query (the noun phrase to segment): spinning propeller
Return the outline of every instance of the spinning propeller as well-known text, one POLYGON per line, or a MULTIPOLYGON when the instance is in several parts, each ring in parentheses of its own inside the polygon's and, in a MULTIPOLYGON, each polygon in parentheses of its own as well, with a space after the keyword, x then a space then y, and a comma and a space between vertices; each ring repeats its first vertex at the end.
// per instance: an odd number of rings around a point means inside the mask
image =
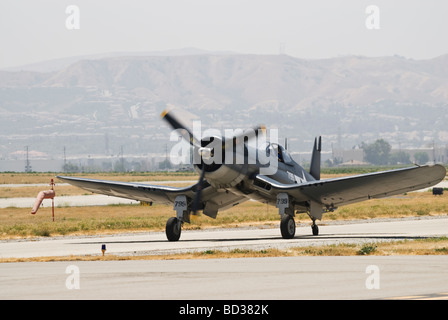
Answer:
MULTIPOLYGON (((207 164, 203 162, 203 159, 210 158, 213 154, 213 148, 209 148, 201 146, 201 140, 198 140, 188 128, 184 125, 179 122, 169 111, 166 110, 161 113, 161 118, 168 122, 171 127, 175 130, 181 129, 179 130, 183 138, 190 143, 190 144, 194 149, 194 154, 198 153, 201 158, 201 166, 197 166, 201 168, 200 177, 198 182, 195 187, 196 190, 192 205, 192 214, 196 215, 199 209, 202 198, 202 193, 203 185, 207 164)), ((240 139, 244 139, 246 137, 246 133, 242 132, 242 133, 231 138, 233 139, 232 143, 227 143, 229 139, 222 139, 222 148, 224 153, 227 145, 233 146, 241 142, 240 139)), ((258 136, 259 129, 264 135, 266 133, 266 129, 264 125, 260 125, 252 128, 255 133, 255 137, 259 137, 258 136)))
MULTIPOLYGON (((165 110, 162 112, 161 117, 169 123, 174 130, 181 129, 180 133, 181 133, 183 138, 191 144, 194 148, 194 153, 197 150, 201 150, 202 147, 200 141, 195 138, 191 131, 178 121, 172 114, 165 110)), ((192 211, 193 215, 196 215, 199 208, 199 205, 201 201, 202 195, 202 186, 205 174, 205 165, 202 165, 202 169, 200 174, 200 178, 196 186, 196 191, 192 206, 192 211)), ((202 155, 201 157, 201 163, 202 161, 202 155)))

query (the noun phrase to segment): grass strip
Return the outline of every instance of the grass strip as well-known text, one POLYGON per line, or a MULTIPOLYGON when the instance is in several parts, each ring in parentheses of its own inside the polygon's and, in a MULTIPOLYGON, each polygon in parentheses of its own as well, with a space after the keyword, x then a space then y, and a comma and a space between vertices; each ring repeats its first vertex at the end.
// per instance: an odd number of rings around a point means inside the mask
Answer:
POLYGON ((192 252, 176 254, 150 255, 132 255, 126 256, 109 254, 103 255, 67 256, 40 257, 26 258, 1 258, 0 263, 31 262, 81 261, 115 261, 138 260, 167 260, 190 259, 219 259, 242 258, 275 257, 319 256, 363 256, 367 255, 384 256, 411 255, 448 255, 448 237, 439 237, 434 238, 373 243, 359 244, 344 244, 317 246, 297 247, 289 248, 284 250, 274 249, 253 250, 239 249, 235 249, 230 251, 214 250, 207 250, 199 252, 192 252))

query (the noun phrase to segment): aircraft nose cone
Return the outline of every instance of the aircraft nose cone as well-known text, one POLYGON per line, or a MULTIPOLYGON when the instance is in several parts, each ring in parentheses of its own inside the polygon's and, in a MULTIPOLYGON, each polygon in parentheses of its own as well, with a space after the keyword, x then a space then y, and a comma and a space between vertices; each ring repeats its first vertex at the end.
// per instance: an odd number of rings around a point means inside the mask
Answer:
POLYGON ((212 156, 212 150, 211 148, 201 147, 198 152, 199 152, 199 154, 203 160, 210 160, 212 156))

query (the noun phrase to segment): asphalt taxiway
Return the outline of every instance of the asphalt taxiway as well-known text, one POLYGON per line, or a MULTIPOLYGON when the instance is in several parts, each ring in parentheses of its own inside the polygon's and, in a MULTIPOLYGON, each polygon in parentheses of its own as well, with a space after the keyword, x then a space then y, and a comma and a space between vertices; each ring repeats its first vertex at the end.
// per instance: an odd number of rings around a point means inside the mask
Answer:
MULTIPOLYGON (((448 299, 448 256, 440 256, 407 256, 305 257, 251 258, 175 260, 28 262, 12 263, 0 263, 0 299, 209 299, 376 299, 413 298, 448 299)), ((373 242, 448 236, 448 216, 365 221, 320 225, 320 236, 311 236, 310 226, 297 227, 296 238, 289 240, 281 239, 279 228, 248 228, 184 231, 179 242, 167 242, 164 233, 159 232, 103 236, 42 238, 30 240, 0 240, 0 257, 23 257, 89 255, 101 255, 101 246, 106 244, 106 254, 127 255, 157 254, 215 250, 282 248, 323 244, 373 242)))
POLYGON ((283 249, 290 247, 347 243, 365 243, 423 238, 432 237, 448 236, 448 216, 395 219, 376 219, 351 222, 328 222, 328 225, 320 225, 320 231, 319 236, 312 236, 310 226, 297 227, 295 238, 288 240, 281 238, 279 228, 246 228, 224 229, 182 230, 181 241, 173 242, 166 241, 165 232, 154 232, 95 236, 38 238, 30 240, 6 240, 0 241, 0 258, 23 258, 53 256, 88 255, 100 255, 102 244, 106 245, 106 254, 127 255, 174 254, 197 251, 216 250, 224 251, 238 249, 260 250, 272 248, 283 249))
POLYGON ((185 260, 167 260, 72 262, 52 262, 6 263, 0 264, 0 299, 108 299, 229 300, 270 300, 321 299, 412 299, 408 297, 448 299, 448 256, 400 256, 390 257, 295 257, 185 260))

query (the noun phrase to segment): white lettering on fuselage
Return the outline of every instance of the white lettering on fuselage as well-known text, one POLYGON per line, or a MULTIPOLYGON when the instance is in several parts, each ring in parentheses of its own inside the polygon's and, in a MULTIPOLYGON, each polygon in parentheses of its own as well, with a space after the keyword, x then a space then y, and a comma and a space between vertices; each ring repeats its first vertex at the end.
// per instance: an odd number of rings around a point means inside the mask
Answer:
POLYGON ((304 172, 302 172, 302 177, 300 177, 288 171, 287 170, 288 178, 292 181, 298 183, 303 183, 307 182, 304 172))

